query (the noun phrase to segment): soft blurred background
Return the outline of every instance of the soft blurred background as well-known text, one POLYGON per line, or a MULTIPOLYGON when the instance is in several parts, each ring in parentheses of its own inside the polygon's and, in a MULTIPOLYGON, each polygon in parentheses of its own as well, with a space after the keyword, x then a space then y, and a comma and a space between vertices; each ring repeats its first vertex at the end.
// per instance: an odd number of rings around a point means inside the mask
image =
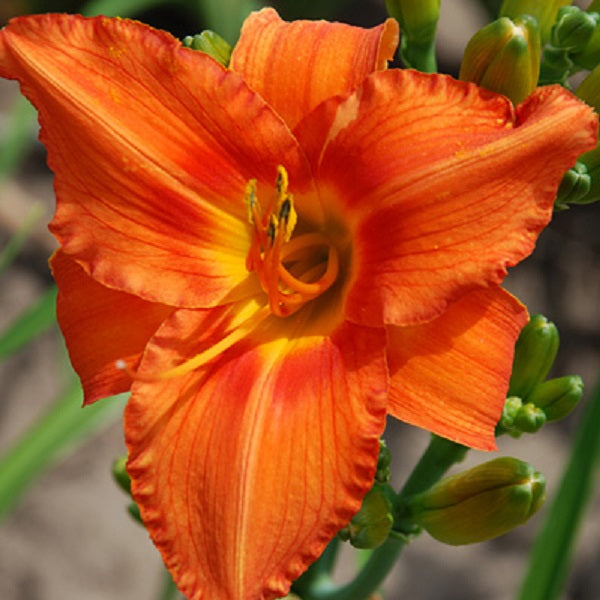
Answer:
MULTIPOLYGON (((78 412, 73 418, 69 445, 58 456, 48 455, 50 465, 0 521, 0 600, 93 600, 162 599, 162 563, 144 531, 126 513, 127 498, 112 481, 110 470, 113 459, 125 452, 118 415, 124 399, 115 399, 82 422, 78 412)), ((34 326, 49 324, 44 333, 16 352, 0 349, 0 455, 14 445, 52 406, 62 402, 67 412, 80 403, 60 334, 49 318, 53 300, 47 260, 56 245, 45 228, 53 210, 52 176, 45 165, 44 149, 37 140, 37 128, 31 110, 19 101, 16 84, 0 80, 0 248, 12 247, 25 226, 28 238, 13 260, 0 263, 0 334, 31 306, 40 308, 25 319, 34 326)), ((589 396, 600 374, 600 204, 561 211, 541 237, 535 253, 511 273, 506 285, 528 305, 531 313, 542 313, 559 325, 562 343, 554 374, 582 374, 589 396)), ((408 546, 385 587, 386 599, 505 600, 516 597, 532 542, 544 518, 547 507, 528 524, 496 540, 477 545, 455 548, 436 543, 424 535, 408 546)), ((83 12, 87 14, 128 14, 181 37, 210 27, 234 43, 242 16, 260 4, 251 0, 202 0, 170 2, 146 0, 79 2, 75 0, 0 0, 0 26, 12 16, 35 12, 83 12)), ((540 433, 517 440, 501 438, 500 453, 525 459, 546 475, 550 499, 555 491, 583 410, 580 406, 569 419, 545 427, 540 433)), ((456 74, 465 44, 473 33, 490 19, 485 7, 494 9, 499 3, 461 0, 443 0, 438 39, 439 71, 456 74)), ((600 596, 600 494, 595 491, 574 551, 574 561, 563 598, 570 600, 598 600, 600 596)), ((286 18, 327 18, 365 26, 379 24, 386 16, 383 0, 343 0, 316 2, 283 0, 273 3, 286 18)), ((393 422, 386 436, 394 454, 394 480, 398 487, 428 442, 427 433, 393 422)), ((51 423, 30 436, 42 448, 51 423)), ((480 462, 488 457, 472 452, 467 464, 480 462)), ((349 550, 344 564, 353 560, 349 550)))

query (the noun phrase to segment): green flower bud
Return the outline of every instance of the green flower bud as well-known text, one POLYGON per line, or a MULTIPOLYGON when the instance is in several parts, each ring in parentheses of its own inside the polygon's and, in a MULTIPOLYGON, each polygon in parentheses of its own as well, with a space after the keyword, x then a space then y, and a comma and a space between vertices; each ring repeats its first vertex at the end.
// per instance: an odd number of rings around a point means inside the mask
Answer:
POLYGON ((430 489, 407 500, 407 508, 415 522, 428 532, 434 538, 447 544, 458 545, 480 542, 499 536, 527 521, 542 505, 545 493, 545 481, 543 476, 526 463, 510 457, 503 457, 488 462, 458 474, 443 479, 430 489))
MULTIPOLYGON (((503 412, 499 424, 500 428, 505 431, 509 431, 513 429, 515 419, 523 405, 521 398, 515 396, 511 396, 506 399, 503 409, 503 412)), ((504 431, 500 431, 499 433, 504 431)))
POLYGON ((577 7, 571 6, 561 7, 558 13, 557 19, 552 30, 550 41, 553 46, 573 52, 579 52, 583 50, 593 34, 598 22, 597 13, 588 13, 583 11, 577 7))
POLYGON ((554 205, 554 210, 563 210, 568 208, 570 204, 585 204, 589 202, 588 196, 592 188, 592 179, 589 173, 586 165, 582 162, 578 161, 564 176, 559 187, 554 205))
POLYGON ((112 473, 115 480, 121 489, 127 493, 127 494, 131 494, 131 481, 126 469, 127 460, 127 456, 123 456, 114 460, 112 466, 112 473))
POLYGON ((391 475, 390 464, 391 466, 391 454, 384 440, 381 439, 376 473, 375 478, 376 482, 384 484, 389 482, 391 475))
POLYGON ((559 337, 557 327, 542 315, 534 315, 523 329, 516 343, 512 374, 510 380, 508 396, 517 396, 528 401, 528 396, 535 386, 545 379, 555 360, 559 345, 559 337))
POLYGON ((467 44, 461 66, 459 78, 465 81, 472 81, 481 86, 506 96, 515 104, 519 103, 536 88, 539 76, 541 47, 538 27, 535 19, 526 15, 522 15, 514 20, 504 17, 489 24, 477 32, 467 44))
POLYGON ((376 483, 363 499, 361 509, 351 520, 349 524, 338 533, 339 537, 345 541, 349 541, 354 547, 362 549, 371 549, 381 545, 388 537, 391 531, 393 523, 392 506, 387 496, 384 486, 376 483))
POLYGON ((572 375, 553 379, 543 382, 534 388, 529 397, 529 401, 545 413, 546 421, 552 421, 557 420, 562 418, 569 414, 578 403, 583 395, 583 382, 580 376, 576 375, 572 375))
POLYGON ((595 20, 596 25, 593 33, 581 51, 571 53, 571 59, 579 68, 593 70, 600 62, 600 14, 595 12, 591 13, 586 13, 595 20))
POLYGON ((193 36, 186 36, 182 41, 183 46, 209 54, 213 58, 227 68, 231 57, 232 47, 226 41, 213 31, 207 30, 193 36))
POLYGON ((416 68, 423 71, 432 72, 436 71, 435 52, 435 39, 437 24, 440 14, 440 8, 441 0, 386 0, 386 5, 389 15, 399 21, 401 33, 400 48, 402 58, 406 66, 416 68))
POLYGON ((518 411, 513 422, 513 428, 521 433, 536 433, 546 423, 547 419, 544 411, 540 408, 530 401, 522 406, 518 411))
POLYGON ((590 179, 590 189, 587 195, 579 200, 577 204, 590 204, 600 200, 600 145, 597 148, 584 154, 579 157, 578 162, 584 164, 590 179))
POLYGON ((542 44, 545 44, 549 39, 551 30, 556 20, 558 12, 560 8, 571 4, 573 0, 504 0, 500 10, 499 16, 514 19, 521 15, 530 15, 536 19, 539 25, 542 44))

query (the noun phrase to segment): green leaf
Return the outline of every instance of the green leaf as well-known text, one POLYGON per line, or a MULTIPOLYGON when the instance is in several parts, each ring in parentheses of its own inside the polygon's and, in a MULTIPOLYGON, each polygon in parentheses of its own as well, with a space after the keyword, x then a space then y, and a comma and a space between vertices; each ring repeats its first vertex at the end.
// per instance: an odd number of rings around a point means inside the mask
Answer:
POLYGON ((568 574, 573 546, 579 526, 592 490, 600 456, 600 436, 597 431, 600 420, 600 384, 596 390, 581 420, 581 425, 573 445, 572 453, 561 482, 560 487, 547 515, 543 528, 536 540, 527 573, 520 592, 519 600, 554 600, 559 598, 568 574))
POLYGON ((62 455, 101 427, 115 420, 123 411, 125 394, 109 398, 82 408, 83 395, 79 383, 74 381, 68 390, 0 459, 0 520, 5 516, 39 475, 50 466, 62 455))
POLYGON ((48 289, 34 305, 28 309, 9 326, 5 331, 0 334, 0 358, 4 358, 14 353, 43 332, 55 323, 56 299, 57 291, 55 285, 48 289))

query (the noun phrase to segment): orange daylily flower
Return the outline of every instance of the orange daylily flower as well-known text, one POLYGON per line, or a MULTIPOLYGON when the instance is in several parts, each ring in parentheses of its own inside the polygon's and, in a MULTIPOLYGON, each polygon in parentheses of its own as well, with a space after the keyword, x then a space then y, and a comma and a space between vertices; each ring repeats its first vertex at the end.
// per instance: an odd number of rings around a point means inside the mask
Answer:
POLYGON ((369 30, 325 22, 283 22, 271 8, 248 17, 228 69, 202 53, 186 49, 170 35, 129 20, 52 15, 17 18, 0 33, 0 76, 17 79, 40 113, 41 133, 55 177, 57 210, 50 227, 61 245, 51 263, 59 287, 58 318, 88 403, 110 394, 132 389, 124 420, 133 492, 146 525, 180 589, 191 599, 235 600, 280 597, 357 510, 372 481, 387 413, 477 449, 494 449, 494 427, 503 406, 516 338, 527 317, 523 305, 499 287, 508 268, 529 254, 541 229, 549 222, 557 185, 579 154, 595 146, 596 120, 591 109, 557 86, 539 89, 516 109, 505 98, 448 77, 385 68, 399 37, 394 20, 369 30))

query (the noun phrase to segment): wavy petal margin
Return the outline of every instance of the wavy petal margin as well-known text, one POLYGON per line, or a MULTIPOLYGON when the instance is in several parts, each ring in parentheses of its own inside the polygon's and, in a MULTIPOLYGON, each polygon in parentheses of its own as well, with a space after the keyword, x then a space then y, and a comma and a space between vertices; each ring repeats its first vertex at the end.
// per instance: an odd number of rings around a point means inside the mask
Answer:
POLYGON ((57 211, 50 227, 62 246, 95 279, 109 287, 138 295, 148 300, 184 307, 207 307, 251 294, 245 260, 250 243, 244 195, 248 180, 254 178, 272 189, 278 164, 284 165, 297 187, 311 177, 296 142, 281 119, 239 77, 203 53, 184 48, 173 36, 133 21, 100 17, 91 19, 69 15, 40 15, 15 19, 0 32, 0 76, 20 80, 23 92, 40 111, 41 138, 48 150, 48 161, 56 176, 57 211))
MULTIPOLYGON (((224 353, 203 371, 160 382, 135 384, 125 415, 126 438, 130 453, 129 471, 133 481, 133 492, 148 530, 181 591, 191 600, 255 600, 285 595, 291 583, 319 556, 328 542, 359 508, 363 496, 372 483, 378 452, 378 439, 385 425, 387 372, 384 354, 385 332, 343 324, 331 337, 280 338, 264 344, 250 346, 244 342, 224 353)), ((143 376, 165 369, 163 346, 174 349, 168 360, 190 350, 181 340, 198 340, 207 323, 227 323, 226 311, 219 309, 206 313, 178 310, 150 344, 139 371, 143 376)), ((217 333, 214 326, 204 343, 217 333)))
POLYGON ((470 293, 449 306, 442 316, 426 324, 409 327, 389 327, 388 360, 391 377, 388 412, 394 417, 465 445, 482 450, 496 449, 494 430, 503 409, 511 371, 515 343, 521 330, 528 320, 527 311, 521 303, 499 286, 470 293))
POLYGON ((558 86, 539 88, 514 112, 508 99, 446 76, 394 70, 370 75, 360 89, 345 100, 334 99, 321 105, 300 124, 295 133, 308 156, 322 197, 331 198, 332 210, 354 230, 354 284, 349 291, 345 315, 356 323, 411 325, 439 316, 449 301, 477 286, 501 283, 507 269, 531 253, 540 230, 550 221, 555 193, 564 173, 575 161, 578 155, 596 144, 597 118, 592 109, 558 86))
POLYGON ((393 18, 370 30, 339 23, 299 20, 290 23, 283 21, 273 9, 266 8, 250 15, 244 24, 240 38, 234 49, 230 65, 231 69, 241 74, 249 85, 264 98, 285 120, 291 129, 307 114, 322 101, 335 95, 347 93, 359 86, 369 73, 386 68, 397 47, 399 35, 397 22, 393 18))

